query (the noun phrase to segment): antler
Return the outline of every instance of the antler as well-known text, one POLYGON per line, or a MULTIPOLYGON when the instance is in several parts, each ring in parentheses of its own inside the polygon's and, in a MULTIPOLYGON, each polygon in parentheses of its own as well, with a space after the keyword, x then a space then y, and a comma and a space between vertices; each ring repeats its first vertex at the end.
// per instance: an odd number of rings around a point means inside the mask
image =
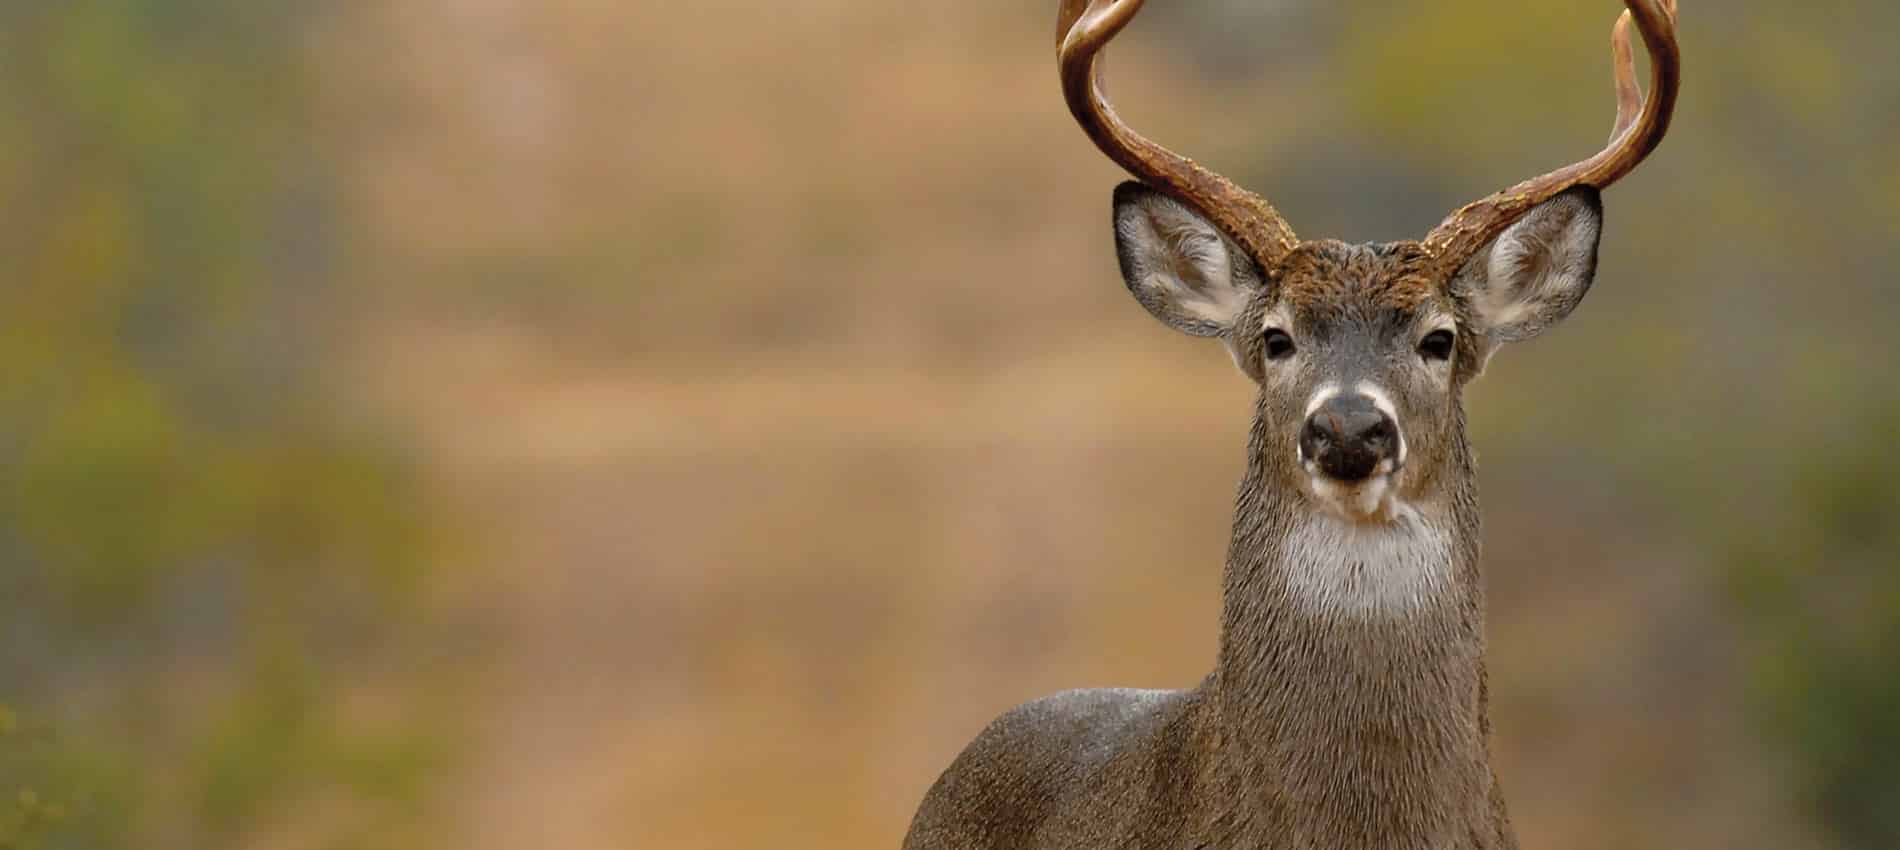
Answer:
POLYGON ((1064 95, 1071 112, 1084 131, 1109 158, 1143 182, 1193 206, 1248 251, 1269 275, 1274 274, 1281 259, 1299 243, 1291 228, 1269 203, 1217 174, 1138 135, 1122 121, 1109 104, 1101 88, 1097 54, 1137 15, 1145 0, 1061 0, 1058 23, 1058 63, 1064 95))
POLYGON ((1619 109, 1608 146, 1593 157, 1520 184, 1459 209, 1438 226, 1425 240, 1425 248, 1451 271, 1515 222, 1526 210, 1580 184, 1604 189, 1632 171, 1657 147, 1668 130, 1680 83, 1680 59, 1676 34, 1677 0, 1625 0, 1627 10, 1619 17, 1612 34, 1614 81, 1619 109), (1651 83, 1648 98, 1643 100, 1636 79, 1629 30, 1633 18, 1651 57, 1651 83))

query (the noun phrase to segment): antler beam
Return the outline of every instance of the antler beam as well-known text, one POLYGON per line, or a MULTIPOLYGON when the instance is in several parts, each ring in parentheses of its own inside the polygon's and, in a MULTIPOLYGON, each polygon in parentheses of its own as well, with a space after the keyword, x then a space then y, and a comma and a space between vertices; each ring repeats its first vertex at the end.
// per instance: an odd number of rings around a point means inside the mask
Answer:
POLYGON ((1614 84, 1617 100, 1617 114, 1608 146, 1593 157, 1527 181, 1459 209, 1434 230, 1424 241, 1427 250, 1450 270, 1454 270, 1533 207, 1579 184, 1604 189, 1631 172, 1659 145, 1669 127, 1680 84, 1680 60, 1676 26, 1677 0, 1624 0, 1627 8, 1613 27, 1612 40, 1614 84), (1648 97, 1644 98, 1636 81, 1634 59, 1629 32, 1632 22, 1641 34, 1651 58, 1651 78, 1648 97))
POLYGON ((1057 39, 1059 68, 1064 96, 1074 117, 1090 138, 1108 157, 1141 181, 1193 206, 1254 257, 1268 276, 1276 273, 1280 260, 1299 244, 1293 230, 1269 203, 1217 174, 1135 133, 1112 109, 1102 89, 1098 58, 1103 47, 1127 26, 1143 6, 1143 0, 1062 0, 1059 9, 1057 39))

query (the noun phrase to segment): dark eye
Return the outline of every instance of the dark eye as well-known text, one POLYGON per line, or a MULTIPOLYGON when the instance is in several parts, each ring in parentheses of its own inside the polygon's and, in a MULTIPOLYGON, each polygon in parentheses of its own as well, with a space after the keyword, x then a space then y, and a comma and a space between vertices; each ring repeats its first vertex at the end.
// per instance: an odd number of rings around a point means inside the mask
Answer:
POLYGON ((1421 356, 1429 360, 1450 360, 1454 347, 1454 334, 1448 330, 1437 330, 1427 335, 1419 344, 1418 350, 1421 356))
POLYGON ((1282 360, 1292 355, 1296 349, 1291 336, 1284 331, 1276 328, 1266 330, 1264 337, 1264 342, 1266 357, 1270 360, 1282 360))

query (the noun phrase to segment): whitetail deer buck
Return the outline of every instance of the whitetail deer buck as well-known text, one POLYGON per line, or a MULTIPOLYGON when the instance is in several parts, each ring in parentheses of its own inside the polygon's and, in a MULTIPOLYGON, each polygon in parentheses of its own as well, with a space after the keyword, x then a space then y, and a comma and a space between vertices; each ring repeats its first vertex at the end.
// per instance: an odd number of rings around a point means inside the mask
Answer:
POLYGON ((1114 223, 1122 274, 1134 297, 1163 323, 1190 335, 1219 337, 1259 390, 1226 563, 1218 665, 1197 687, 1186 691, 1086 690, 1055 695, 1008 711, 966 748, 927 794, 905 840, 909 850, 981 848, 1285 848, 1289 850, 1435 850, 1517 847, 1489 759, 1483 588, 1478 563, 1480 524, 1461 393, 1501 344, 1529 339, 1567 316, 1593 283, 1601 220, 1599 191, 1628 174, 1660 144, 1680 85, 1675 0, 1630 0, 1611 37, 1618 109, 1610 143, 1597 155, 1461 208, 1422 241, 1354 246, 1332 241, 1301 241, 1266 201, 1134 133, 1107 105, 1096 75, 1097 53, 1138 13, 1143 0, 1061 0, 1058 32, 1060 77, 1069 108, 1096 146, 1141 181, 1122 184, 1114 194, 1114 223), (1649 95, 1639 92, 1629 30, 1633 20, 1652 56, 1649 95))

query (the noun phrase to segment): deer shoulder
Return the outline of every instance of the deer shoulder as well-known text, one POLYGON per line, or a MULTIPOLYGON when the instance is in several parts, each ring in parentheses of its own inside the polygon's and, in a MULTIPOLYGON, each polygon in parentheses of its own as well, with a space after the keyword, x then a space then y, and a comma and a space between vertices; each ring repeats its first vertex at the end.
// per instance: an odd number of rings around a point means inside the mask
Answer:
POLYGON ((1113 193, 1114 235, 1124 284, 1143 309, 1177 332, 1218 339, 1257 391, 1223 579, 1220 643, 1212 674, 1185 691, 1075 690, 1023 705, 995 720, 958 756, 926 795, 905 842, 910 850, 1246 848, 1250 850, 1437 850, 1518 846, 1489 759, 1489 719, 1475 465, 1465 426, 1463 391, 1502 347, 1534 338, 1570 317, 1595 282, 1603 215, 1600 191, 1627 175, 1658 146, 1669 125, 1679 82, 1675 0, 1630 0, 1611 33, 1616 111, 1610 142, 1599 154, 1465 205, 1421 240, 1361 245, 1298 238, 1269 202, 1135 133, 1111 109, 1100 88, 1097 57, 1143 6, 1142 0, 1062 0, 1058 17, 1058 67, 1067 104, 1091 142, 1136 178, 1113 193), (1639 32, 1651 56, 1648 95, 1636 83, 1631 31, 1639 32))

